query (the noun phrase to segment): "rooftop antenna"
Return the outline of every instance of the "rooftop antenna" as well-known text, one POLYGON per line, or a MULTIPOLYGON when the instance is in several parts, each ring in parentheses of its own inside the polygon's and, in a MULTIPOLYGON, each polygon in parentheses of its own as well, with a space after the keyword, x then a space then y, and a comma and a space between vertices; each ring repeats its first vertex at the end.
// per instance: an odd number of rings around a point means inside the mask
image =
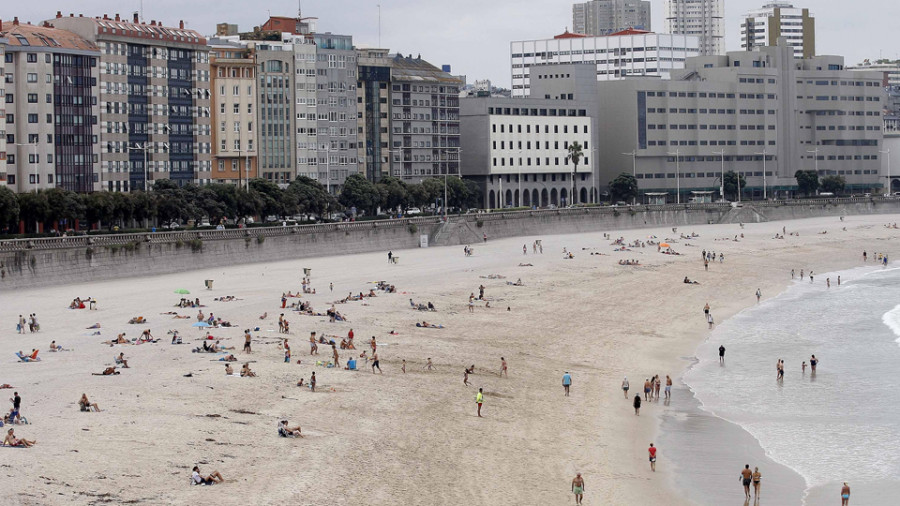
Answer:
POLYGON ((377 3, 378 11, 378 47, 381 48, 381 5, 377 3))
POLYGON ((140 7, 140 21, 143 22, 144 20, 143 1, 144 0, 140 0, 139 9, 140 7))
POLYGON ((298 0, 298 19, 302 19, 302 0, 298 0))

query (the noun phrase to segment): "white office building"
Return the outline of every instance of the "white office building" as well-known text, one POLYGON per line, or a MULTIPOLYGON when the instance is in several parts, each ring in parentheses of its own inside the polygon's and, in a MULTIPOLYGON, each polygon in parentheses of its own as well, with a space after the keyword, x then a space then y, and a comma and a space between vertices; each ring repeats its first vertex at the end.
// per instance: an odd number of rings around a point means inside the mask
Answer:
POLYGON ((700 55, 721 55, 725 53, 724 0, 666 0, 665 7, 665 29, 667 33, 700 37, 700 55))
POLYGON ((532 70, 549 66, 571 64, 595 65, 597 81, 615 80, 634 77, 653 77, 668 78, 670 70, 683 68, 686 58, 700 55, 698 36, 661 34, 637 30, 627 30, 606 36, 586 36, 567 32, 550 39, 511 42, 512 92, 513 97, 530 96, 530 90, 532 70))
POLYGON ((793 49, 796 58, 807 59, 815 56, 815 20, 807 8, 795 8, 790 2, 772 2, 759 9, 748 12, 741 24, 741 48, 748 51, 763 47, 775 45, 778 38, 782 36, 793 49))

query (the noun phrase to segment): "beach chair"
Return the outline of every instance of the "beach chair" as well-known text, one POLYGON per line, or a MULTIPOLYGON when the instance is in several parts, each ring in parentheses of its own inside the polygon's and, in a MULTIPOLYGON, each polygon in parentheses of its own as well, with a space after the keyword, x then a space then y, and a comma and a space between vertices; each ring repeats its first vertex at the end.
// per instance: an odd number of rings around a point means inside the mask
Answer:
POLYGON ((24 355, 20 352, 16 352, 15 354, 19 359, 20 361, 25 362, 39 361, 42 360, 38 357, 37 357, 33 359, 29 356, 24 355))

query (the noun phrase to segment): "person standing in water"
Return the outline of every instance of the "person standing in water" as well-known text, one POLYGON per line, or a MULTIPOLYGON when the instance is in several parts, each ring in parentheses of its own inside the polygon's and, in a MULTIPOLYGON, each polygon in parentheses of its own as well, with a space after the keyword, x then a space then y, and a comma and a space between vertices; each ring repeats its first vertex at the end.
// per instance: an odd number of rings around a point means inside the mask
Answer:
POLYGON ((814 354, 811 356, 810 363, 811 371, 814 373, 816 371, 816 367, 818 362, 818 360, 814 354))
POLYGON ((758 467, 755 467, 752 476, 752 480, 754 491, 755 501, 759 501, 760 488, 761 474, 759 471, 758 467))

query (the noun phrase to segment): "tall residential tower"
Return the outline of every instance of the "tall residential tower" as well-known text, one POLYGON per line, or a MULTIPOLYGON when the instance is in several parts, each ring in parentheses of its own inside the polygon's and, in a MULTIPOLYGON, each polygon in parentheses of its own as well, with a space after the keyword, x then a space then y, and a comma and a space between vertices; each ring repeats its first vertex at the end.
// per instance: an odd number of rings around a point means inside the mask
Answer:
POLYGON ((666 0, 665 9, 665 28, 667 33, 698 36, 700 40, 700 55, 723 55, 725 51, 724 34, 724 0, 666 0))
POLYGON ((577 3, 573 5, 573 33, 598 36, 610 34, 631 28, 651 31, 651 9, 650 2, 646 0, 591 0, 583 3, 577 3))
POLYGON ((807 59, 815 56, 815 20, 807 8, 795 8, 790 2, 772 2, 759 9, 750 12, 745 15, 741 25, 741 48, 748 51, 767 46, 774 46, 779 37, 784 37, 789 45, 793 47, 795 58, 807 59))

